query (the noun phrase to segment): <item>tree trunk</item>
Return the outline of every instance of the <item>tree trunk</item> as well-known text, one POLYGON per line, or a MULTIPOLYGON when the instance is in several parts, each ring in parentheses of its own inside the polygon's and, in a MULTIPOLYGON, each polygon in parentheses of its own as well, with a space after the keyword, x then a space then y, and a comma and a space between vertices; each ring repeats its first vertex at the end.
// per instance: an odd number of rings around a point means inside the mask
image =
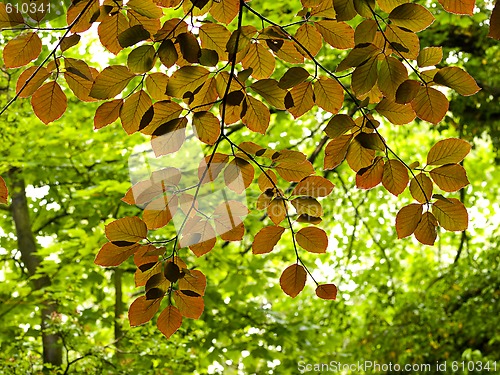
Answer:
MULTIPOLYGON (((36 253, 37 247, 34 235, 32 231, 29 213, 29 208, 27 203, 24 179, 20 170, 13 169, 8 172, 11 180, 11 210, 16 229, 16 233, 19 251, 21 252, 21 259, 27 269, 30 276, 32 276, 36 273, 41 261, 36 253)), ((47 333, 47 326, 50 322, 53 316, 57 311, 57 303, 49 300, 45 300, 41 309, 41 318, 43 353, 43 360, 44 364, 49 364, 53 366, 61 366, 62 362, 62 345, 57 334, 51 334, 47 333)), ((35 290, 40 290, 50 285, 52 280, 46 275, 33 280, 33 285, 35 290)))
POLYGON ((120 345, 121 339, 123 335, 122 327, 120 321, 121 316, 124 312, 124 307, 122 293, 122 280, 123 270, 117 267, 114 271, 114 282, 115 294, 114 317, 114 332, 115 346, 117 350, 116 355, 117 360, 120 361, 121 359, 120 345))

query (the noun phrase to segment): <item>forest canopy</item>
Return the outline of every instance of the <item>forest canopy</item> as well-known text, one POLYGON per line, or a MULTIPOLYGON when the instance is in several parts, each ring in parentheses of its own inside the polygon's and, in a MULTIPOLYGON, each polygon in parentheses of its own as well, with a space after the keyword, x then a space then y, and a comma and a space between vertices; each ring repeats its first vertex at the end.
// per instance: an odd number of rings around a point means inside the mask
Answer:
POLYGON ((322 0, 283 1, 205 0, 144 0, 6 1, 0 2, 1 62, 0 254, 2 258, 0 299, 2 370, 11 373, 298 373, 301 363, 374 361, 399 364, 471 361, 490 366, 498 352, 499 266, 497 200, 500 77, 496 73, 499 64, 500 10, 490 1, 322 0))

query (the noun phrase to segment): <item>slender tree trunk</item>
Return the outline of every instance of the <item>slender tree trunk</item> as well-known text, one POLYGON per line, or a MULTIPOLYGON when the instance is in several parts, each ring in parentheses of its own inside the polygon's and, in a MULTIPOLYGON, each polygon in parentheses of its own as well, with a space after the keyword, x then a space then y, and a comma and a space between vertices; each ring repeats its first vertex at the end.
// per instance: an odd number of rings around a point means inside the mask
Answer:
MULTIPOLYGON (((21 258, 31 277, 36 273, 41 261, 36 253, 37 247, 34 235, 32 231, 26 195, 25 184, 21 171, 15 168, 8 173, 12 182, 10 191, 12 199, 11 210, 15 226, 19 251, 21 252, 21 258)), ((43 353, 43 360, 44 364, 50 364, 54 366, 61 366, 62 362, 62 345, 57 334, 47 334, 46 329, 48 324, 57 310, 57 305, 54 301, 46 300, 41 308, 41 318, 43 353)), ((33 285, 36 290, 40 290, 50 285, 52 280, 46 275, 33 280, 33 285)))
POLYGON ((114 316, 114 335, 116 351, 116 358, 119 363, 122 358, 120 347, 121 339, 123 334, 122 327, 120 321, 121 316, 124 312, 124 307, 122 293, 122 280, 123 270, 117 267, 114 271, 114 283, 115 293, 114 316))

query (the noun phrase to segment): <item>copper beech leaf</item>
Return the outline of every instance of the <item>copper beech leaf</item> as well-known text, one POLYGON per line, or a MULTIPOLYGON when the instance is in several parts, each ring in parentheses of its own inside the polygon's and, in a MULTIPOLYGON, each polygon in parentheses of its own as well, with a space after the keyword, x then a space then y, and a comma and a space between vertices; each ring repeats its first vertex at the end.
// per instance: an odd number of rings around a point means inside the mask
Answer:
POLYGON ((31 66, 21 73, 17 81, 16 86, 16 93, 22 98, 26 98, 32 95, 43 83, 50 75, 49 71, 44 67, 31 66))
POLYGON ((329 300, 336 300, 337 294, 337 289, 336 285, 332 284, 321 284, 317 286, 315 291, 317 296, 322 299, 329 300))
POLYGON ((173 295, 173 299, 179 311, 184 317, 194 319, 198 319, 203 312, 204 308, 204 302, 202 296, 191 296, 179 290, 176 290, 173 295))
POLYGON ((118 241, 118 245, 112 242, 108 242, 103 245, 97 255, 94 261, 95 264, 105 267, 114 267, 119 265, 129 258, 132 255, 140 249, 140 245, 131 242, 123 241, 118 241))
POLYGON ((227 187, 232 190, 239 194, 249 187, 253 180, 255 171, 253 166, 247 161, 241 158, 236 157, 228 164, 224 172, 224 176, 225 182, 227 187))
POLYGON ((422 68, 423 67, 432 66, 436 65, 440 63, 443 57, 442 47, 426 47, 421 50, 418 56, 417 61, 418 66, 422 68))
POLYGON ((315 103, 324 110, 333 114, 335 114, 339 111, 342 106, 344 99, 344 92, 342 86, 335 80, 330 78, 324 77, 319 77, 319 79, 314 82, 314 95, 315 103))
POLYGON ((431 199, 432 195, 433 187, 433 183, 431 179, 426 175, 424 173, 420 173, 411 179, 409 189, 412 196, 416 200, 421 203, 427 203, 431 199))
POLYGON ((406 188, 408 184, 409 180, 408 173, 407 169, 403 163, 398 160, 393 159, 387 161, 384 165, 384 169, 383 173, 382 182, 383 186, 391 193, 396 196, 402 193, 406 188))
POLYGON ((0 204, 7 204, 8 202, 8 189, 4 180, 0 175, 0 204))
POLYGON ((303 248, 308 251, 312 253, 325 253, 328 245, 328 239, 327 235, 324 230, 316 227, 307 227, 299 230, 296 234, 296 239, 298 244, 303 248))
POLYGON ((449 198, 446 200, 438 200, 432 204, 432 211, 441 226, 445 229, 449 231, 463 231, 467 229, 468 225, 468 214, 466 209, 462 202, 457 199, 453 198, 449 198))
POLYGON ((324 170, 330 170, 335 168, 342 163, 345 158, 350 144, 353 138, 353 134, 343 135, 334 139, 328 143, 325 149, 324 170))
POLYGON ((418 225, 422 217, 423 208, 421 204, 416 204, 414 203, 403 207, 400 209, 396 216, 396 231, 399 239, 404 238, 410 236, 414 232, 418 225))
POLYGON ((461 189, 469 184, 465 169, 461 165, 457 164, 448 164, 436 168, 430 171, 430 175, 433 180, 438 186, 441 189, 448 192, 453 192, 461 189))
POLYGON ((281 197, 277 197, 272 200, 269 204, 267 208, 267 213, 269 217, 273 222, 276 226, 277 225, 286 218, 287 214, 287 210, 286 203, 281 197))
POLYGON ((322 20, 314 23, 317 29, 327 43, 331 45, 332 47, 340 49, 348 49, 354 47, 354 30, 347 23, 341 22, 334 20, 322 20))
POLYGON ((158 328, 166 338, 170 338, 180 327, 182 323, 182 315, 177 307, 169 305, 162 311, 158 317, 157 322, 157 326, 158 328))
POLYGON ((315 217, 319 217, 323 215, 323 210, 321 204, 313 197, 302 196, 296 198, 291 201, 291 203, 294 207, 298 215, 304 214, 315 217))
POLYGON ((29 32, 29 33, 22 34, 8 41, 3 48, 3 57, 4 63, 7 68, 14 68, 26 65, 31 61, 37 58, 40 54, 42 50, 42 42, 36 33, 29 32))
POLYGON ((458 14, 463 14, 472 15, 475 3, 475 0, 438 0, 439 2, 447 12, 458 14))
POLYGON ((287 160, 280 163, 275 167, 275 171, 284 179, 290 182, 297 182, 310 175, 314 173, 314 169, 311 163, 307 159, 299 163, 295 161, 289 161, 287 160))
POLYGON ((393 9, 389 14, 389 18, 391 22, 401 27, 408 29, 412 31, 417 32, 424 30, 434 22, 434 16, 425 8, 421 5, 417 4, 402 4, 393 9))
POLYGON ((491 14, 490 21, 490 25, 488 37, 500 40, 500 3, 496 2, 491 14))
POLYGON ((434 215, 430 212, 425 212, 422 216, 414 232, 415 238, 421 243, 427 245, 433 245, 436 239, 437 235, 437 225, 438 223, 434 215))
POLYGON ((132 327, 141 325, 146 323, 152 319, 158 310, 160 306, 161 298, 147 300, 145 296, 140 296, 132 303, 129 309, 128 314, 129 320, 132 327))
POLYGON ((376 106, 376 111, 385 117, 392 123, 396 125, 401 125, 409 123, 415 119, 416 115, 412 107, 408 104, 399 104, 389 99, 385 98, 376 106))
POLYGON ((469 96, 477 93, 480 89, 475 80, 466 72, 460 68, 456 67, 446 67, 441 69, 434 75, 434 82, 451 88, 461 95, 465 96, 469 96))
POLYGON ((125 241, 135 243, 146 238, 147 236, 147 227, 145 223, 139 218, 135 216, 131 217, 127 217, 120 219, 116 220, 105 226, 105 234, 109 241, 125 241))
POLYGON ((268 226, 263 228, 255 235, 254 240, 252 246, 252 254, 263 254, 271 252, 274 248, 280 239, 286 228, 279 226, 268 226))
POLYGON ((100 105, 97 109, 94 118, 94 129, 100 129, 112 123, 117 120, 120 114, 120 111, 123 105, 123 99, 116 99, 109 102, 106 102, 100 105))
POLYGON ((328 123, 324 130, 328 137, 332 139, 338 138, 356 126, 355 123, 351 117, 344 114, 339 114, 332 117, 328 123))
POLYGON ((57 82, 53 81, 45 84, 38 89, 33 95, 31 99, 31 103, 35 114, 45 125, 60 118, 66 110, 67 106, 67 100, 66 96, 57 82))
POLYGON ((215 115, 210 112, 204 111, 196 112, 193 116, 193 121, 192 119, 193 126, 196 132, 196 136, 204 143, 212 145, 216 142, 219 137, 221 132, 219 119, 215 115))
POLYGON ((307 277, 306 271, 302 265, 297 264, 293 264, 285 269, 282 274, 280 278, 280 285, 282 290, 288 295, 294 299, 304 288, 307 277))
POLYGON ((470 151, 471 149, 471 144, 464 140, 457 138, 449 138, 438 142, 431 148, 427 156, 427 165, 441 165, 461 162, 470 151))
POLYGON ((204 296, 207 282, 205 275, 201 271, 197 270, 189 270, 182 278, 178 280, 178 285, 180 290, 189 290, 195 292, 201 296, 204 296))
POLYGON ((449 102, 445 95, 439 91, 431 87, 423 86, 419 90, 415 98, 411 103, 412 106, 417 116, 423 120, 436 124, 440 122, 444 118, 449 106, 449 102))
POLYGON ((126 66, 107 66, 97 77, 94 82, 89 95, 97 99, 108 99, 113 98, 122 92, 135 75, 126 66))
POLYGON ((362 168, 357 172, 356 177, 356 186, 361 189, 371 189, 373 188, 382 182, 382 180, 384 169, 384 162, 382 157, 377 156, 374 161, 370 166, 362 168))

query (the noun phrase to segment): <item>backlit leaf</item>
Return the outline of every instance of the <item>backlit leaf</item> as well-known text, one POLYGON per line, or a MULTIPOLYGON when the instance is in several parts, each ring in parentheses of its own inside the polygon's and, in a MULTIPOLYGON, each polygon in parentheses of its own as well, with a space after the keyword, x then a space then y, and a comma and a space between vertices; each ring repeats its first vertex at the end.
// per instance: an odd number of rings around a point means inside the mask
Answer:
POLYGON ((155 5, 152 0, 129 0, 126 5, 131 8, 136 12, 148 18, 159 18, 164 15, 162 9, 155 5))
POLYGON ((335 48, 342 49, 348 49, 354 47, 354 31, 351 26, 346 23, 332 20, 322 20, 314 23, 316 27, 323 37, 326 42, 335 48))
POLYGON ((271 252, 280 239, 285 230, 285 228, 278 226, 268 226, 263 228, 255 235, 254 240, 252 246, 252 254, 263 254, 271 252))
POLYGON ((139 90, 126 99, 120 111, 120 117, 122 124, 123 129, 129 134, 139 131, 141 120, 152 104, 151 98, 149 96, 144 90, 139 90))
POLYGON ((389 19, 396 25, 410 30, 416 32, 424 30, 434 22, 434 17, 427 9, 422 6, 418 4, 403 4, 398 6, 391 11, 389 15, 389 19))
POLYGON ((357 172, 356 177, 356 186, 361 189, 370 189, 376 186, 382 182, 382 178, 384 169, 384 162, 381 156, 377 156, 371 166, 362 168, 357 172))
POLYGON ((379 74, 378 79, 378 86, 383 94, 390 99, 394 99, 397 90, 400 84, 404 82, 408 78, 408 74, 406 69, 404 65, 400 61, 393 57, 389 56, 382 60, 380 64, 379 74))
POLYGON ((335 11, 337 14, 337 19, 340 21, 346 21, 350 20, 355 17, 357 13, 354 7, 354 3, 353 0, 338 0, 334 1, 334 7, 335 11))
POLYGON ((93 97, 97 99, 109 99, 114 97, 122 92, 135 75, 125 66, 108 66, 98 75, 93 84, 90 94, 93 97))
POLYGON ((166 155, 178 151, 183 144, 186 138, 185 133, 186 127, 188 120, 184 117, 172 120, 166 123, 161 125, 153 132, 153 136, 151 140, 151 145, 156 156, 166 155))
POLYGON ((102 246, 97 255, 94 261, 95 264, 105 267, 114 267, 119 265, 129 258, 132 255, 140 249, 140 245, 133 243, 127 246, 119 246, 111 242, 107 242, 102 246))
POLYGON ((333 169, 340 165, 345 158, 350 144, 352 139, 353 139, 353 135, 343 135, 329 142, 325 149, 324 169, 329 170, 333 169))
POLYGON ((418 81, 409 79, 404 81, 397 89, 395 99, 396 99, 396 103, 401 104, 406 104, 411 102, 417 95, 420 89, 421 85, 418 81))
POLYGON ((129 23, 126 17, 121 12, 117 12, 117 13, 107 17, 99 24, 98 29, 98 33, 99 39, 101 43, 107 50, 116 55, 123 49, 118 40, 118 35, 125 31, 129 27, 129 23))
MULTIPOLYGON (((295 37, 298 41, 312 56, 316 56, 320 50, 322 46, 322 39, 321 35, 314 26, 306 23, 300 26, 295 35, 295 37)), ((308 57, 307 53, 303 52, 305 56, 308 57)))
POLYGON ((400 209, 396 216, 396 230, 399 239, 404 238, 409 236, 413 234, 419 223, 422 217, 423 206, 420 204, 410 204, 400 209))
POLYGON ((427 245, 433 245, 436 239, 437 235, 437 221, 434 215, 430 212, 425 212, 422 216, 420 221, 417 226, 414 232, 415 238, 421 243, 427 245))
POLYGON ((135 216, 131 217, 127 217, 120 219, 118 219, 105 226, 105 234, 109 241, 124 241, 131 242, 135 243, 146 238, 147 236, 147 225, 139 218, 135 216))
POLYGON ((127 58, 127 65, 132 72, 140 74, 150 71, 153 67, 156 59, 156 51, 153 45, 143 45, 136 48, 130 52, 127 58))
POLYGON ((443 58, 443 54, 442 47, 426 47, 421 50, 418 56, 417 61, 418 66, 421 67, 433 66, 439 64, 443 58))
POLYGON ((407 186, 409 181, 408 172, 405 166, 398 160, 394 159, 387 161, 384 166, 384 169, 382 181, 383 186, 391 193, 396 196, 400 194, 405 190, 407 186))
POLYGON ((468 225, 468 214, 466 209, 462 202, 457 199, 453 198, 449 198, 448 201, 438 200, 432 204, 432 211, 441 226, 445 229, 449 231, 463 231, 467 229, 468 225))
POLYGON ((402 4, 411 2, 408 0, 378 0, 377 3, 382 10, 387 13, 390 13, 393 9, 402 4))
POLYGON ((214 181, 220 173, 226 166, 229 161, 229 155, 219 153, 215 153, 212 159, 210 155, 204 158, 200 163, 198 170, 198 177, 201 181, 202 177, 203 179, 202 183, 205 183, 214 181))
POLYGON ((72 33, 78 33, 83 32, 88 30, 97 19, 100 11, 99 6, 99 1, 95 0, 88 1, 78 1, 72 2, 72 5, 68 8, 66 16, 67 24, 72 25, 74 21, 75 23, 70 29, 72 33))
MULTIPOLYGON (((0 29, 11 28, 24 24, 23 16, 20 11, 19 13, 14 5, 7 12, 6 4, 0 2, 0 29)), ((22 11, 22 7, 21 8, 22 11)))
POLYGON ((363 168, 367 167, 371 165, 375 157, 375 150, 364 147, 356 137, 350 144, 346 155, 346 159, 351 169, 356 172, 363 168))
POLYGON ((303 179, 297 184, 292 192, 292 195, 301 195, 305 196, 316 197, 315 198, 328 196, 332 191, 335 185, 325 178, 320 176, 308 176, 303 179))
POLYGON ((247 215, 249 211, 247 207, 240 202, 232 200, 233 201, 226 201, 220 204, 215 210, 213 214, 216 230, 223 240, 230 241, 239 241, 242 239, 244 232, 243 218, 247 215))
POLYGON ((297 182, 310 175, 314 173, 314 169, 312 165, 309 161, 306 160, 300 163, 295 162, 287 161, 280 163, 275 167, 275 171, 285 180, 291 182, 297 182))
POLYGON ((146 224, 149 230, 161 228, 168 224, 172 219, 176 212, 178 205, 178 199, 175 195, 169 198, 165 196, 160 197, 150 202, 145 208, 143 214, 143 220, 146 224))
POLYGON ((500 40, 500 6, 498 2, 496 2, 491 14, 490 21, 490 25, 488 37, 500 40))
POLYGON ((435 168, 430 171, 430 175, 433 180, 438 186, 442 190, 449 192, 453 192, 461 189, 469 184, 466 173, 465 169, 461 165, 457 164, 448 164, 440 167, 435 168))
POLYGON ((106 102, 100 105, 97 109, 94 118, 94 129, 100 129, 112 123, 118 119, 122 105, 123 105, 123 99, 116 99, 109 102, 106 102))
POLYGON ((276 174, 272 171, 267 169, 266 173, 261 173, 258 179, 258 183, 259 189, 263 192, 264 192, 268 189, 272 189, 277 183, 277 179, 276 174))
POLYGON ((67 100, 66 96, 57 82, 53 81, 45 84, 36 91, 31 98, 31 103, 35 114, 45 125, 56 120, 62 116, 66 110, 67 106, 67 100))
POLYGON ((270 77, 274 70, 275 66, 275 58, 262 44, 258 43, 253 43, 249 45, 248 50, 245 54, 241 62, 245 69, 252 68, 251 76, 258 79, 265 79, 270 77))
POLYGON ((201 45, 204 48, 210 49, 216 51, 219 57, 223 60, 227 60, 227 55, 226 46, 229 39, 231 35, 230 31, 222 25, 213 23, 205 23, 200 27, 199 34, 201 45))
POLYGON ((210 14, 218 21, 223 23, 228 24, 237 16, 239 9, 239 0, 224 0, 218 2, 214 1, 212 6, 210 10, 210 14))
POLYGON ((307 278, 307 274, 303 266, 297 264, 293 264, 285 269, 280 278, 280 285, 282 290, 288 295, 294 299, 303 289, 307 278))
POLYGON ((193 92, 207 80, 209 74, 208 70, 200 66, 184 66, 179 69, 173 73, 169 80, 167 87, 166 93, 171 96, 178 98, 182 98, 185 93, 189 91, 193 92))
POLYGON ((445 95, 432 87, 422 86, 417 95, 411 104, 417 116, 423 120, 436 124, 440 122, 444 118, 449 106, 449 102, 445 95))
POLYGON ((460 68, 456 67, 446 67, 441 69, 434 75, 434 82, 451 88, 461 95, 468 96, 472 95, 478 92, 480 88, 472 77, 466 72, 460 68))
POLYGON ((170 305, 165 308, 160 314, 157 320, 157 326, 160 331, 167 337, 165 338, 170 338, 180 327, 182 323, 182 316, 178 309, 174 306, 170 305))
POLYGON ((43 83, 50 75, 47 69, 44 67, 31 66, 21 73, 17 81, 16 86, 16 93, 18 93, 20 98, 26 98, 32 95, 43 83), (29 78, 29 81, 24 88, 20 91, 21 89, 28 80, 29 78), (33 75, 38 68, 37 74, 33 75))
POLYGON ((123 48, 129 47, 134 45, 142 41, 150 38, 150 33, 146 30, 144 25, 140 24, 139 25, 135 25, 121 32, 117 37, 119 45, 123 48))
POLYGON ((186 273, 186 275, 178 281, 179 289, 182 290, 190 290, 195 292, 202 296, 205 294, 206 284, 207 286, 207 281, 205 275, 201 271, 197 270, 189 270, 189 273, 186 273))
POLYGON ((128 314, 129 320, 132 327, 141 325, 146 323, 152 319, 158 310, 160 306, 161 298, 149 300, 147 300, 145 296, 140 296, 132 303, 129 309, 128 314))
POLYGON ((224 172, 224 175, 226 186, 240 195, 246 188, 248 188, 253 181, 254 175, 254 169, 252 165, 247 161, 241 158, 236 157, 228 164, 224 172))
POLYGON ((389 99, 385 98, 376 106, 376 111, 385 117, 392 123, 396 125, 401 125, 406 124, 411 122, 415 119, 416 115, 412 108, 410 104, 399 104, 389 99))
POLYGON ((197 297, 190 296, 182 292, 183 291, 176 290, 173 295, 173 299, 179 311, 184 317, 194 319, 198 319, 203 312, 204 308, 204 303, 203 298, 199 296, 197 297))
POLYGON ((278 197, 278 198, 273 199, 270 203, 267 208, 267 213, 269 217, 273 222, 276 226, 277 225, 286 218, 287 214, 286 204, 284 200, 282 198, 278 197))
POLYGON ((203 142, 207 144, 212 145, 216 142, 219 137, 220 133, 220 123, 218 118, 210 112, 203 111, 201 112, 196 112, 193 116, 193 125, 195 129, 197 137, 203 142))
POLYGON ((313 253, 325 253, 328 245, 328 238, 324 230, 316 227, 307 227, 299 230, 296 234, 296 240, 299 245, 306 250, 313 253))
POLYGON ((317 286, 315 291, 317 296, 322 299, 329 300, 336 300, 337 292, 337 287, 333 284, 321 284, 317 286))
POLYGON ((447 12, 458 14, 463 14, 472 15, 475 3, 475 0, 439 0, 439 2, 447 12))
POLYGON ((296 118, 297 118, 308 112, 314 105, 314 95, 313 86, 311 82, 303 82, 291 88, 290 92, 294 105, 291 107, 287 107, 288 111, 296 118))
POLYGON ((431 199, 432 195, 433 188, 433 184, 431 180, 428 176, 423 173, 420 173, 414 177, 410 182, 410 187, 409 187, 412 197, 421 203, 426 203, 431 199))
POLYGON ((270 119, 270 113, 269 108, 260 101, 248 95, 246 99, 247 108, 246 112, 241 121, 251 130, 262 134, 266 134, 265 133, 269 125, 270 119))
POLYGON ((471 144, 464 140, 457 138, 449 138, 438 142, 431 148, 427 156, 427 165, 440 165, 456 163, 460 163, 471 150, 471 144))
POLYGON ((338 72, 352 67, 356 67, 364 63, 374 56, 379 55, 380 51, 378 47, 371 43, 363 43, 365 44, 358 45, 349 52, 345 59, 341 61, 336 70, 338 72))
POLYGON ((147 90, 150 95, 152 99, 159 101, 163 100, 167 100, 169 97, 165 93, 169 78, 166 74, 159 72, 153 72, 155 73, 148 74, 145 81, 147 90))
POLYGON ((385 30, 385 34, 391 45, 391 48, 398 51, 395 55, 403 57, 409 59, 416 59, 420 51, 420 43, 417 34, 405 28, 403 28, 389 24, 385 30))
POLYGON ((9 40, 3 47, 3 59, 4 65, 8 68, 13 68, 23 66, 35 59, 40 55, 42 48, 42 42, 36 33, 28 32, 29 33, 22 34, 13 39, 9 40))
MULTIPOLYGON (((265 79, 254 82, 250 87, 260 95, 271 105, 278 109, 285 110, 284 99, 287 92, 279 86, 277 81, 273 79, 265 79)), ((291 68, 294 69, 302 69, 300 68, 291 68)))
POLYGON ((323 210, 321 204, 314 198, 305 196, 303 197, 298 197, 292 200, 291 202, 295 209, 298 215, 304 214, 315 217, 319 217, 323 215, 323 210))
POLYGON ((343 114, 339 114, 332 117, 328 123, 324 130, 328 137, 332 139, 338 138, 356 126, 355 122, 354 122, 350 116, 343 114))
POLYGON ((325 77, 319 77, 314 83, 314 89, 315 103, 324 110, 333 114, 336 114, 342 106, 344 99, 344 94, 343 90, 341 86, 338 82, 333 79, 325 77))
POLYGON ((356 67, 352 75, 352 79, 351 84, 354 91, 358 97, 369 92, 374 86, 377 81, 378 77, 378 61, 376 57, 372 57, 362 64, 356 67))

